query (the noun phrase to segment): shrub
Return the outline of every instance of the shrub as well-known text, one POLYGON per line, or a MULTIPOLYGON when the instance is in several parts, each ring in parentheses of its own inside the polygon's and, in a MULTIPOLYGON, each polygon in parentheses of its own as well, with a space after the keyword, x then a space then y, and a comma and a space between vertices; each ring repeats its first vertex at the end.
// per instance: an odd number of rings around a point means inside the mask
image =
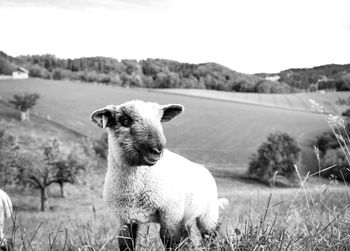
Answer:
POLYGON ((321 164, 321 168, 326 170, 320 174, 324 177, 329 177, 333 176, 335 178, 340 180, 344 180, 344 179, 348 181, 350 180, 350 172, 346 169, 348 169, 349 165, 346 158, 344 152, 340 149, 342 148, 338 148, 334 149, 328 149, 322 159, 321 164), (326 169, 334 165, 336 164, 337 165, 329 169, 326 169))
POLYGON ((350 109, 348 109, 345 111, 341 114, 343 116, 350 117, 350 109))
MULTIPOLYGON (((320 151, 322 156, 325 154, 328 149, 335 149, 339 147, 339 144, 337 139, 335 135, 332 131, 328 131, 324 133, 317 139, 317 145, 320 151)), ((344 128, 339 128, 340 135, 341 134, 343 135, 348 134, 349 136, 350 132, 350 124, 347 124, 344 131, 344 128)), ((349 144, 349 142, 346 143, 349 144)))
POLYGON ((36 93, 26 93, 22 94, 16 94, 12 97, 14 98, 8 102, 12 104, 15 106, 16 110, 17 109, 21 111, 21 119, 22 121, 30 119, 29 112, 31 108, 35 106, 40 96, 36 93))
POLYGON ((279 132, 268 134, 266 142, 262 143, 259 147, 256 154, 252 155, 249 165, 248 174, 257 177, 262 180, 266 182, 271 182, 275 172, 277 171, 279 175, 283 176, 289 179, 294 177, 295 172, 294 165, 299 163, 301 158, 301 150, 298 145, 295 139, 290 136, 287 133, 279 132))
POLYGON ((261 93, 290 93, 291 91, 291 87, 286 84, 282 82, 264 81, 263 81, 259 83, 256 88, 256 92, 261 93))
POLYGON ((7 129, 8 125, 4 121, 0 120, 0 186, 10 185, 15 182, 15 171, 14 167, 16 164, 16 159, 18 158, 18 154, 19 146, 16 137, 8 133, 7 129))
POLYGON ((345 98, 339 97, 338 98, 336 102, 337 105, 350 105, 350 97, 345 98))
POLYGON ((350 128, 349 123, 344 127, 344 120, 339 116, 332 116, 332 118, 337 118, 337 121, 330 121, 329 117, 328 122, 332 130, 324 133, 319 137, 317 141, 317 145, 320 151, 320 168, 322 169, 321 176, 328 178, 331 177, 337 179, 341 181, 350 181, 349 162, 349 147, 350 143, 349 140, 350 128), (342 122, 341 124, 335 123, 336 122, 342 122))
POLYGON ((15 107, 17 109, 21 111, 25 111, 32 108, 36 103, 39 98, 39 95, 35 93, 29 94, 31 93, 26 93, 22 95, 16 94, 13 96, 13 100, 8 101, 13 104, 15 107))

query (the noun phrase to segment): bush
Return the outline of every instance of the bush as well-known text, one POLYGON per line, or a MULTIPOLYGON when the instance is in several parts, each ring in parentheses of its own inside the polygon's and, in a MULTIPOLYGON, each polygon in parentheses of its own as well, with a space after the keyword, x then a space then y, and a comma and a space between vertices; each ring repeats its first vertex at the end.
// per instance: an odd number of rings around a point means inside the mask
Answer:
POLYGON ((249 165, 248 174, 252 176, 255 176, 264 181, 270 183, 276 171, 278 172, 278 175, 283 176, 289 179, 294 177, 295 172, 294 165, 299 163, 301 159, 301 150, 298 145, 295 139, 290 136, 287 133, 279 132, 268 134, 267 141, 261 144, 258 149, 256 154, 252 155, 249 165))
POLYGON ((341 114, 343 116, 350 117, 350 109, 348 109, 345 111, 341 114))
POLYGON ((0 186, 10 185, 14 183, 16 174, 15 173, 16 160, 18 159, 18 154, 19 146, 16 137, 8 133, 7 130, 8 125, 4 121, 0 120, 0 186))
POLYGON ((337 105, 350 105, 350 97, 345 98, 339 97, 338 98, 336 102, 337 105))
MULTIPOLYGON (((341 181, 350 181, 349 162, 347 158, 348 154, 344 153, 344 151, 348 153, 348 151, 350 144, 348 136, 346 136, 350 134, 350 124, 348 123, 345 127, 337 125, 330 125, 335 131, 329 131, 324 133, 319 137, 317 141, 317 145, 320 151, 320 168, 323 170, 320 175, 327 178, 331 177, 337 179, 341 181), (335 132, 337 135, 336 137, 335 132), (344 150, 343 152, 342 147, 344 150)), ((349 114, 350 110, 348 110, 341 115, 349 114)))
POLYGON ((36 105, 36 103, 40 96, 36 93, 25 93, 23 94, 16 94, 14 95, 12 100, 11 100, 8 102, 12 104, 16 107, 15 108, 21 111, 26 111, 36 105))
POLYGON ((350 179, 350 172, 346 169, 348 169, 349 165, 346 158, 344 152, 340 149, 342 148, 338 148, 334 149, 328 149, 323 157, 321 162, 321 166, 322 170, 331 167, 331 166, 336 164, 336 166, 322 172, 321 175, 324 177, 333 177, 340 180, 344 180, 349 181, 350 179))
MULTIPOLYGON (((330 149, 335 149, 339 147, 339 145, 338 141, 336 137, 332 131, 328 131, 324 133, 317 139, 317 144, 316 144, 321 152, 321 155, 324 156, 327 150, 330 149)), ((343 128, 339 128, 340 133, 343 135, 347 134, 350 135, 350 124, 348 123, 344 130, 343 128)), ((347 144, 349 144, 349 142, 344 142, 347 144)))

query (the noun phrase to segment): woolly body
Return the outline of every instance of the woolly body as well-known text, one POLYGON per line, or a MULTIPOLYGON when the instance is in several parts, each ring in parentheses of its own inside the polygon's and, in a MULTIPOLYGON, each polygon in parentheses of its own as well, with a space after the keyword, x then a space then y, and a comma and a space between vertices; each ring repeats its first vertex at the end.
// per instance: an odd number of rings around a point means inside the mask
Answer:
POLYGON ((108 167, 104 188, 104 198, 115 214, 120 217, 127 223, 138 222, 144 223, 151 222, 161 223, 162 217, 166 217, 167 221, 173 221, 173 224, 177 224, 182 221, 185 222, 193 220, 198 217, 208 218, 206 222, 211 228, 215 228, 218 218, 218 204, 216 183, 209 171, 202 166, 168 150, 165 150, 161 159, 154 166, 144 166, 130 167, 122 165, 114 144, 110 144, 108 167))

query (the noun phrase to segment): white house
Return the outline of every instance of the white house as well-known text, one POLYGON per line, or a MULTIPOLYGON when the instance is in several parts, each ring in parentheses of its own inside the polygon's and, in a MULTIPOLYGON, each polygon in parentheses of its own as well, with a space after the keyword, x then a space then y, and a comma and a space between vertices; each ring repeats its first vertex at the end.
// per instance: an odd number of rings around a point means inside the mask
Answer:
POLYGON ((29 73, 29 71, 24 68, 20 67, 17 67, 15 71, 12 72, 12 78, 15 79, 28 79, 29 73))
POLYGON ((271 76, 266 76, 265 79, 268 80, 273 81, 277 81, 281 78, 280 77, 279 75, 269 75, 271 76))

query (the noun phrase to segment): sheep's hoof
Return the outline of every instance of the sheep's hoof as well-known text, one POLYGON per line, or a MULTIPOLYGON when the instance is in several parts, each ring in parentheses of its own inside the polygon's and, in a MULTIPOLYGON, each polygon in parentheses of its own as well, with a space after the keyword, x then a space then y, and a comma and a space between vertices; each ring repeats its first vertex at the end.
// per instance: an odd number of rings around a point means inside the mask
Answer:
POLYGON ((10 250, 6 247, 8 246, 3 245, 1 246, 0 247, 0 251, 8 251, 10 250))

